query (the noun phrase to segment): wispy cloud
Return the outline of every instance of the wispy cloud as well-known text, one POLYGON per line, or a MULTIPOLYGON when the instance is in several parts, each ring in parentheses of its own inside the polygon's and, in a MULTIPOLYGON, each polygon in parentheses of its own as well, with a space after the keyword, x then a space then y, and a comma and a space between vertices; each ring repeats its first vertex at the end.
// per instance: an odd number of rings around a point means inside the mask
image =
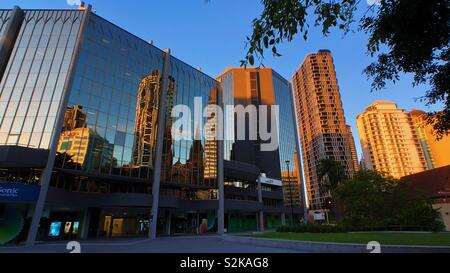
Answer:
POLYGON ((66 0, 66 3, 69 5, 73 6, 77 6, 81 5, 81 0, 66 0))

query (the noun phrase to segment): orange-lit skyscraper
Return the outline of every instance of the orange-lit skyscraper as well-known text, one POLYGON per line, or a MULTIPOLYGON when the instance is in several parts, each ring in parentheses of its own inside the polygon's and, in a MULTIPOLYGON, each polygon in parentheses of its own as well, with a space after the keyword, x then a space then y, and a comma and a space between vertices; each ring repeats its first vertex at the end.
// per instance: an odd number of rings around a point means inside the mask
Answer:
POLYGON ((399 178, 424 171, 428 169, 416 129, 413 124, 410 114, 402 109, 398 109, 396 104, 388 101, 377 101, 371 105, 361 114, 357 118, 358 129, 364 156, 364 165, 366 169, 382 172, 395 178, 399 178))
POLYGON ((308 55, 299 69, 293 77, 294 91, 303 161, 308 198, 312 209, 323 209, 323 204, 330 194, 321 187, 322 181, 319 180, 317 169, 320 160, 327 159, 334 159, 344 166, 347 176, 351 177, 358 169, 358 163, 353 136, 346 122, 331 51, 322 50, 315 54, 308 55))
MULTIPOLYGON (((222 85, 224 105, 233 106, 241 105, 245 107, 253 105, 258 109, 262 106, 279 106, 278 124, 275 128, 275 121, 269 119, 271 130, 277 128, 279 148, 275 151, 261 151, 262 141, 258 132, 258 140, 236 140, 236 121, 234 113, 225 113, 225 122, 224 126, 226 139, 224 144, 226 161, 234 161, 243 162, 252 166, 256 166, 267 178, 278 180, 283 185, 284 203, 285 207, 302 207, 301 198, 302 173, 297 156, 298 146, 291 84, 271 68, 227 68, 218 78, 222 85)), ((250 133, 250 125, 247 121, 246 135, 250 133)), ((258 113, 258 122, 263 118, 258 113)), ((253 128, 259 130, 259 125, 253 128)))

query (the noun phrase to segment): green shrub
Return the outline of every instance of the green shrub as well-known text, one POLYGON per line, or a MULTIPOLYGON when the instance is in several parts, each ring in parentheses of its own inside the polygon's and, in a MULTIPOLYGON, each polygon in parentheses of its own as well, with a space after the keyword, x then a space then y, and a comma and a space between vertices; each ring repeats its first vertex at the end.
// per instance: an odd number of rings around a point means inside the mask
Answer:
POLYGON ((338 233, 347 232, 347 228, 346 228, 342 226, 324 225, 309 224, 307 225, 287 226, 283 226, 277 229, 278 232, 285 233, 334 233, 338 233))

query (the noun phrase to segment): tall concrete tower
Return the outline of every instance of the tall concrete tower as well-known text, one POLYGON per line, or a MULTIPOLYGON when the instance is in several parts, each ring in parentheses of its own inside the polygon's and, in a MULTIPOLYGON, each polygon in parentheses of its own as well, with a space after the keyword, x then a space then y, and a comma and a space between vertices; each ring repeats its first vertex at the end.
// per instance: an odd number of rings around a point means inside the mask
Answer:
POLYGON ((358 169, 358 163, 353 136, 346 122, 332 55, 329 50, 322 50, 315 54, 308 55, 299 69, 293 77, 294 93, 302 152, 305 175, 305 181, 311 208, 315 210, 323 209, 323 205, 326 199, 330 197, 330 193, 322 187, 324 181, 320 180, 317 172, 320 161, 324 159, 332 159, 338 162, 343 166, 348 177, 352 177, 358 169))

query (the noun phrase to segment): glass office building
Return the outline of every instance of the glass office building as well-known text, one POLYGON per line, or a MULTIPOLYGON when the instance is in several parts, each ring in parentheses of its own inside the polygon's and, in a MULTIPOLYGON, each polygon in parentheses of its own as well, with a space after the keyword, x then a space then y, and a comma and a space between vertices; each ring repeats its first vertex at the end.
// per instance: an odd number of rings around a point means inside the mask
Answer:
MULTIPOLYGON (((288 212, 291 213, 291 206, 298 221, 302 216, 298 217, 303 204, 301 197, 302 193, 302 173, 299 162, 298 155, 297 131, 296 127, 292 88, 290 82, 270 68, 227 68, 222 74, 217 77, 221 84, 223 91, 223 103, 234 107, 240 105, 245 107, 255 105, 257 112, 261 106, 267 106, 271 107, 278 106, 279 112, 276 120, 268 119, 268 130, 276 130, 278 148, 273 151, 263 151, 262 146, 265 142, 261 138, 259 130, 260 124, 254 127, 258 132, 257 140, 243 140, 238 138, 238 115, 232 112, 225 112, 225 139, 224 144, 225 176, 225 187, 238 187, 250 189, 255 188, 257 179, 261 179, 265 194, 271 193, 264 198, 266 217, 266 226, 270 228, 277 225, 279 211, 274 209, 283 205, 289 208, 288 212), (235 171, 243 166, 246 166, 246 173, 235 171)), ((231 214, 228 221, 243 225, 250 220, 231 214)), ((246 115, 246 135, 252 126, 249 120, 250 114, 246 115)), ((262 118, 262 112, 258 112, 253 122, 259 123, 262 118)), ((228 196, 232 198, 237 196, 228 196)))
MULTIPOLYGON (((0 145, 13 145, 41 149, 48 149, 56 118, 61 102, 61 98, 65 87, 80 26, 83 12, 73 10, 56 12, 48 11, 31 11, 25 13, 21 27, 15 38, 15 43, 4 71, 0 85, 0 145)), ((8 32, 6 21, 2 27, 2 32, 8 32)))
MULTIPOLYGON (((46 166, 50 151, 54 150, 56 155, 38 236, 38 240, 51 240, 129 236, 145 236, 149 230, 150 211, 153 198, 152 192, 156 173, 160 184, 157 228, 158 234, 197 234, 218 231, 218 186, 220 182, 220 163, 224 159, 218 156, 219 141, 206 139, 203 128, 220 121, 210 112, 198 119, 191 113, 189 129, 183 132, 196 138, 173 138, 171 127, 178 118, 171 115, 174 105, 186 105, 191 109, 222 104, 223 93, 219 82, 176 58, 91 12, 90 7, 81 7, 76 10, 22 10, 18 7, 12 10, 0 10, 0 188, 0 215, 21 215, 20 228, 9 236, 18 242, 25 238, 40 190, 42 173, 46 166), (154 169, 159 158, 162 164, 159 173, 154 169), (159 141, 158 133, 162 129, 163 140, 159 141), (165 116, 164 129, 159 119, 165 116), (158 156, 158 144, 163 150, 158 156), (161 109, 165 109, 165 113, 159 114, 161 109)), ((257 201, 255 188, 242 190, 238 186, 226 190, 225 208, 235 213, 254 218, 262 205, 257 201)), ((264 200, 271 212, 278 213, 278 223, 284 210, 280 195, 272 196, 269 191, 264 200)), ((226 222, 229 231, 246 229, 242 226, 226 222)), ((256 220, 246 225, 256 231, 256 220)))
POLYGON ((279 125, 281 129, 279 131, 279 151, 281 175, 283 183, 284 202, 287 207, 293 207, 298 208, 303 207, 302 193, 303 191, 303 179, 299 156, 299 148, 296 136, 297 134, 297 130, 296 126, 292 87, 290 82, 274 71, 273 74, 273 81, 275 93, 275 98, 276 104, 280 106, 279 125))

